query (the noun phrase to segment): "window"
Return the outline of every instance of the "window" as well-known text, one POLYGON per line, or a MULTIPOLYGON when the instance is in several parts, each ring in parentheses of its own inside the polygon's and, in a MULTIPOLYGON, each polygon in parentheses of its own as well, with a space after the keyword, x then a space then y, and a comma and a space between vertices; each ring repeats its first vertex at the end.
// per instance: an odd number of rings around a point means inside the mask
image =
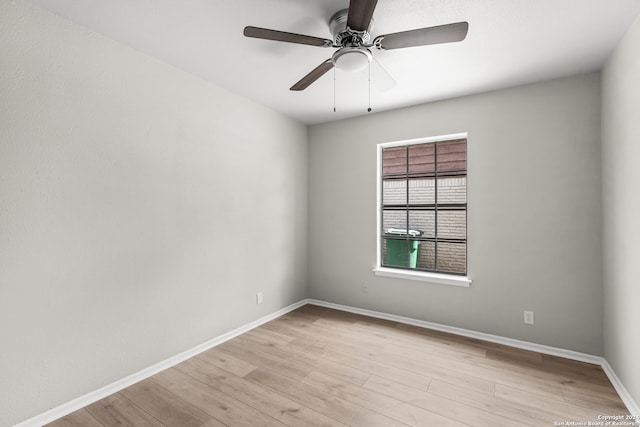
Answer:
POLYGON ((444 283, 468 285, 466 277, 467 269, 467 185, 466 134, 448 136, 379 145, 379 219, 378 268, 375 273, 395 271, 397 275, 403 271, 410 273, 425 273, 410 278, 422 277, 426 278, 445 277, 444 283), (459 284, 453 276, 460 276, 459 284))

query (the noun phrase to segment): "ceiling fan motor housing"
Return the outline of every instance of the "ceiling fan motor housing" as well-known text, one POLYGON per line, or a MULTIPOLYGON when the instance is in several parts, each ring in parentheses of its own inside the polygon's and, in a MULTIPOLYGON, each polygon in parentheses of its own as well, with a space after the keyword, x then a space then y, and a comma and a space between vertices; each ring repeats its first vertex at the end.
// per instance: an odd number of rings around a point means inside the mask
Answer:
POLYGON ((371 39, 370 32, 373 28, 374 20, 372 19, 366 31, 355 31, 348 28, 347 29, 348 9, 343 9, 334 14, 329 21, 329 27, 334 39, 335 44, 339 46, 357 46, 368 43, 371 39))

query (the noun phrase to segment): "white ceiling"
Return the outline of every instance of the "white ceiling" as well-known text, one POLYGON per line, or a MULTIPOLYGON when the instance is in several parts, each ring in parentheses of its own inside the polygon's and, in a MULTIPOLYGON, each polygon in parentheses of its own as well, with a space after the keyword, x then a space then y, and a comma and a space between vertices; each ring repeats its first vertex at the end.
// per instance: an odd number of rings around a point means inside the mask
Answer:
MULTIPOLYGON (((367 71, 351 74, 336 70, 336 104, 337 112, 333 113, 334 95, 334 72, 327 73, 305 91, 292 93, 288 88, 330 56, 335 49, 245 38, 242 34, 244 26, 250 25, 329 38, 328 20, 336 11, 348 7, 349 0, 28 0, 35 4, 211 82, 252 99, 307 124, 317 123, 367 114, 368 98, 367 71)), ((382 91, 371 85, 371 105, 374 112, 522 84, 599 70, 613 48, 640 12, 640 0, 379 0, 374 16, 373 36, 467 20, 470 25, 467 38, 464 42, 386 51, 374 50, 374 55, 398 83, 393 89, 382 91)))

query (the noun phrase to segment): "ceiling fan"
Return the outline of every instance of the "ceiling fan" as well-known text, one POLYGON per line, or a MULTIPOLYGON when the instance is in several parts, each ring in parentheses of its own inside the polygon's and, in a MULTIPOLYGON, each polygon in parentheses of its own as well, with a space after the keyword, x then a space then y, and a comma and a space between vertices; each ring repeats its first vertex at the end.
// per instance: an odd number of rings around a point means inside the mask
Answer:
POLYGON ((296 83, 289 89, 293 91, 301 91, 305 89, 334 67, 347 71, 358 71, 370 64, 373 58, 370 48, 386 50, 462 41, 467 36, 469 22, 461 22, 394 33, 377 36, 372 42, 370 32, 373 22, 373 14, 378 0, 350 0, 349 8, 340 11, 333 15, 329 22, 329 27, 334 40, 299 34, 250 26, 244 27, 244 35, 248 37, 308 45, 327 48, 339 48, 333 54, 331 58, 326 60, 296 83))

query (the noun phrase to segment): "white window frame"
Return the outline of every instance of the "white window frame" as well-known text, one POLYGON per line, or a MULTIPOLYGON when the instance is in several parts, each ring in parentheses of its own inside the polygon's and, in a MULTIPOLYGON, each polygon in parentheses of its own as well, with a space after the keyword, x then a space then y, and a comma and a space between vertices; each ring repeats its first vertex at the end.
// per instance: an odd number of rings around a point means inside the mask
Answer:
POLYGON ((438 142, 459 139, 467 139, 467 133, 453 134, 382 143, 377 145, 376 183, 377 187, 376 196, 376 240, 377 244, 376 253, 376 265, 373 271, 375 275, 396 278, 421 281, 441 284, 465 287, 469 287, 472 281, 468 276, 429 272, 387 267, 382 267, 382 249, 381 245, 382 225, 381 205, 382 201, 382 152, 383 148, 438 142))

